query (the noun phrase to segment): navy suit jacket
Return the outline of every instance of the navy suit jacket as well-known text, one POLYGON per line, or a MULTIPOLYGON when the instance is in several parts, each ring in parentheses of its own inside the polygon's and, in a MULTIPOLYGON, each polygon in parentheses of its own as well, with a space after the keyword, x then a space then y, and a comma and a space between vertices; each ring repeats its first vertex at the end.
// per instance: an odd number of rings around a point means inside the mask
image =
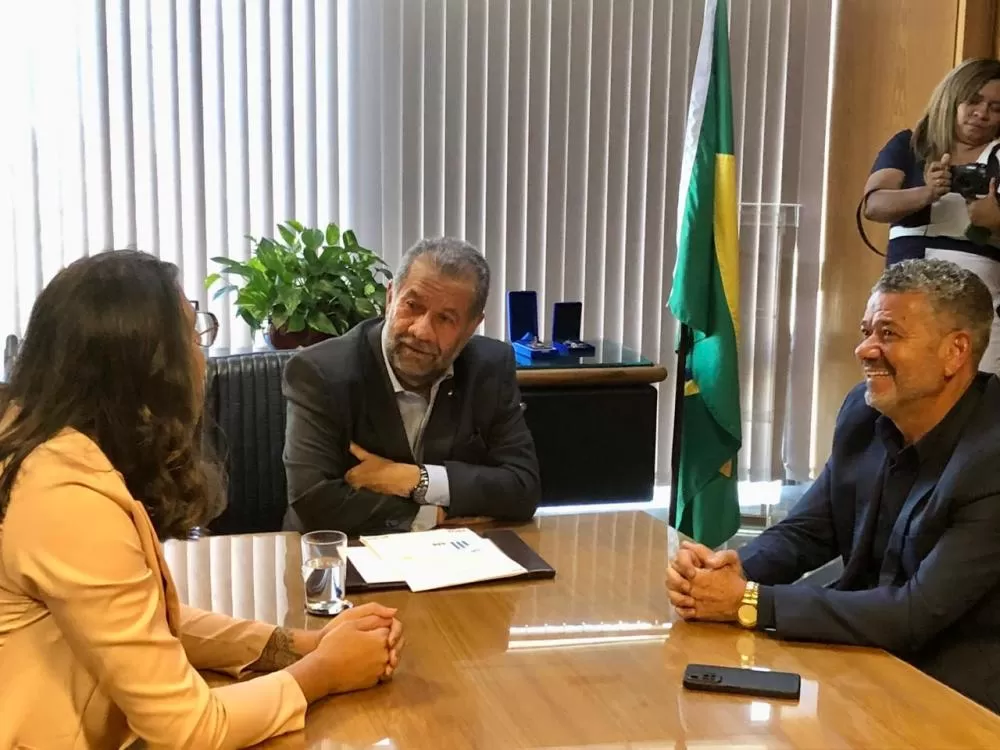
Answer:
MULTIPOLYGON (((380 353, 381 318, 363 322, 344 335, 304 349, 289 360, 284 370, 283 391, 288 403, 284 461, 288 483, 289 506, 283 526, 289 530, 339 529, 350 536, 409 530, 419 506, 410 499, 349 487, 343 475, 358 462, 348 450, 351 441, 384 458, 403 463, 414 463, 394 393, 380 353)), ((449 516, 485 516, 508 522, 525 522, 533 516, 540 498, 539 470, 533 440, 524 419, 511 345, 474 335, 453 363, 454 378, 443 382, 424 432, 423 461, 444 466, 448 474, 450 495, 449 516)))
POLYGON ((880 493, 881 469, 887 451, 874 430, 879 413, 865 404, 863 384, 849 393, 838 416, 831 456, 820 476, 787 517, 739 551, 747 579, 771 586, 776 634, 783 638, 878 647, 888 650, 994 711, 1000 712, 1000 379, 989 375, 977 409, 967 423, 952 454, 940 474, 921 471, 892 528, 877 587, 851 591, 864 576, 877 514, 872 501, 880 493), (789 584, 839 555, 846 566, 841 579, 830 587, 789 584))

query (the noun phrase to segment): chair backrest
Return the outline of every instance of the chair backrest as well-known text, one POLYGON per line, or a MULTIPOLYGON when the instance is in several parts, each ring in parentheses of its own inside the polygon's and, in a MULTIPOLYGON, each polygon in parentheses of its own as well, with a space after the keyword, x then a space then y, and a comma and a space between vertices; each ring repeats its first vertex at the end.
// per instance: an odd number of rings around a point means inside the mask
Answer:
POLYGON ((280 531, 287 506, 287 488, 282 456, 285 435, 286 407, 281 391, 282 372, 285 362, 293 355, 294 351, 267 351, 208 358, 205 417, 206 441, 224 462, 228 475, 228 506, 222 514, 209 524, 210 531, 217 534, 253 533, 280 531))

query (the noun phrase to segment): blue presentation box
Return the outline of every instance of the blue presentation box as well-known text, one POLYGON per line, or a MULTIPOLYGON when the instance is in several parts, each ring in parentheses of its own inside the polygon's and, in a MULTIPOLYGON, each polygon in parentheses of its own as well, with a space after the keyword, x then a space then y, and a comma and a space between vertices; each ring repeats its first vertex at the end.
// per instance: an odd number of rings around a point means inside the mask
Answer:
POLYGON ((507 297, 508 337, 518 359, 525 360, 546 359, 560 356, 560 352, 555 346, 539 340, 537 292, 533 291, 509 291, 507 297))
POLYGON ((582 357, 595 355, 595 347, 591 344, 581 340, 582 308, 582 302, 559 302, 554 304, 553 309, 552 337, 554 345, 562 355, 582 357))

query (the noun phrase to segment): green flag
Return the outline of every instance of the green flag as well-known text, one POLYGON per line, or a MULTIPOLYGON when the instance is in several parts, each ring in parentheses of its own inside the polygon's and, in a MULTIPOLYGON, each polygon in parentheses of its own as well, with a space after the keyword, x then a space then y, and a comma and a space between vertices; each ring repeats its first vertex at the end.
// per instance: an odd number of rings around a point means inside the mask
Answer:
POLYGON ((738 363, 739 253, 737 230, 736 174, 732 130, 732 112, 726 0, 707 0, 687 119, 678 213, 677 257, 668 307, 680 322, 690 328, 692 345, 678 377, 685 377, 683 407, 679 433, 681 444, 677 510, 676 528, 707 546, 716 547, 733 535, 739 527, 736 460, 742 442, 738 363))

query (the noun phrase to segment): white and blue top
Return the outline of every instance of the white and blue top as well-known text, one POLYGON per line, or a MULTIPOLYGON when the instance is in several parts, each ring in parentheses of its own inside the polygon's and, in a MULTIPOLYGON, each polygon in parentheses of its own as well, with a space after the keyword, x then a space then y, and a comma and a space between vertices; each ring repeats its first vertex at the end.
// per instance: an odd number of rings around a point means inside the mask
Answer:
MULTIPOLYGON (((930 206, 909 215, 891 224, 887 252, 887 266, 905 259, 923 258, 929 248, 940 250, 970 253, 1000 262, 1000 237, 994 234, 986 244, 979 244, 970 240, 966 235, 970 222, 965 199, 960 194, 948 193, 930 206)), ((903 189, 924 186, 924 162, 914 152, 911 145, 912 130, 899 131, 880 151, 871 169, 872 173, 884 169, 897 169, 904 173, 903 189)), ((977 162, 985 164, 995 144, 1000 143, 1000 138, 986 145, 979 155, 977 162)))

